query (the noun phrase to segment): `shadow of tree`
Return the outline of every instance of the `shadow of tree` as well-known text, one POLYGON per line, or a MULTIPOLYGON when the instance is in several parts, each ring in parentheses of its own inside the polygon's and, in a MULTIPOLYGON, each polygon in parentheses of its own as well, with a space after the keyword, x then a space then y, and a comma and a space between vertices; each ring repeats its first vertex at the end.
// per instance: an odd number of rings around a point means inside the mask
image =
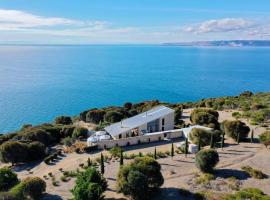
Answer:
POLYGON ((216 177, 227 178, 231 177, 235 177, 239 180, 245 180, 249 178, 250 176, 245 172, 240 170, 232 169, 216 169, 214 173, 216 177))
POLYGON ((165 188, 161 188, 157 191, 155 191, 152 195, 151 193, 152 198, 150 199, 157 200, 165 200, 163 199, 170 200, 182 199, 185 200, 190 200, 194 199, 193 195, 194 194, 190 192, 189 194, 181 194, 179 188, 171 187, 163 187, 165 188))
POLYGON ((63 200, 63 198, 61 196, 57 195, 50 194, 46 193, 42 199, 43 200, 63 200))

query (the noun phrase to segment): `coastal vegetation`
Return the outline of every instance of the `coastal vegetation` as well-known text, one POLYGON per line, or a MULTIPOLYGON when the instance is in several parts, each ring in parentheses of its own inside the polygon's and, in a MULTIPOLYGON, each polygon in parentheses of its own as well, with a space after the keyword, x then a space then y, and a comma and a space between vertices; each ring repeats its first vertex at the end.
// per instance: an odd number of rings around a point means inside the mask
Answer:
POLYGON ((226 120, 224 122, 223 120, 222 126, 224 131, 227 136, 232 138, 236 141, 243 141, 247 138, 250 131, 250 128, 243 122, 239 120, 232 121, 226 120))
POLYGON ((199 145, 200 142, 200 146, 205 146, 210 145, 211 140, 211 136, 215 142, 219 142, 221 139, 221 134, 223 133, 219 130, 207 130, 199 128, 193 128, 190 133, 189 135, 189 139, 193 142, 192 143, 199 145))
POLYGON ((147 157, 142 157, 136 158, 131 162, 124 165, 120 168, 117 179, 117 185, 118 191, 124 194, 132 197, 132 199, 139 200, 148 199, 150 192, 157 189, 162 185, 164 181, 163 177, 161 173, 161 167, 159 163, 153 158, 147 157))
POLYGON ((92 167, 88 167, 85 171, 78 173, 76 181, 75 186, 72 190, 72 194, 74 195, 74 200, 87 200, 91 199, 96 200, 102 200, 104 196, 103 195, 103 194, 107 187, 107 182, 100 172, 98 172, 96 168, 92 167))
POLYGON ((266 149, 270 144, 270 131, 267 131, 263 132, 260 136, 259 134, 259 139, 261 143, 265 145, 266 149))
POLYGON ((15 173, 10 169, 6 167, 2 167, 4 168, 0 168, 0 197, 1 199, 14 200, 20 200, 24 199, 37 200, 41 199, 41 198, 43 194, 46 190, 46 182, 40 178, 38 177, 28 177, 22 180, 19 180, 16 173, 15 173))
MULTIPOLYGON (((197 102, 179 103, 174 104, 156 101, 147 101, 134 104, 128 102, 121 106, 116 107, 96 108, 82 112, 79 117, 60 116, 55 119, 54 123, 46 123, 35 126, 28 124, 24 125, 21 129, 16 132, 2 135, 0 137, 0 158, 2 162, 16 164, 42 160, 50 167, 63 158, 54 146, 58 144, 64 144, 64 147, 74 147, 74 151, 79 153, 84 152, 75 145, 81 140, 87 138, 88 130, 78 125, 77 121, 80 120, 93 124, 97 130, 102 130, 107 125, 135 115, 158 105, 166 105, 175 110, 175 122, 176 128, 188 126, 189 124, 183 122, 182 117, 183 109, 189 108, 193 108, 190 118, 192 124, 197 124, 213 128, 211 131, 195 128, 191 131, 190 140, 204 149, 197 153, 195 161, 197 167, 205 174, 197 178, 199 182, 209 184, 212 180, 213 175, 209 175, 219 161, 219 157, 217 151, 212 149, 208 149, 203 146, 211 145, 211 139, 213 142, 211 146, 214 147, 216 142, 220 142, 224 133, 235 140, 245 141, 250 131, 249 127, 242 121, 247 121, 260 127, 269 125, 270 113, 270 93, 260 93, 254 94, 250 92, 245 92, 238 96, 234 97, 226 97, 206 99, 197 102), (235 120, 227 120, 222 123, 217 122, 220 117, 217 110, 226 110, 233 109, 235 120)), ((161 173, 161 167, 158 161, 170 156, 175 157, 179 156, 172 143, 166 153, 152 149, 151 152, 145 152, 130 154, 117 147, 110 150, 111 157, 104 153, 102 162, 101 155, 97 158, 91 159, 90 164, 79 165, 79 169, 86 170, 80 173, 74 169, 73 175, 77 180, 73 188, 72 193, 75 199, 103 199, 106 188, 92 177, 97 176, 98 180, 102 180, 106 182, 102 174, 104 171, 108 173, 107 163, 111 160, 117 160, 117 167, 119 167, 119 172, 116 179, 118 191, 135 199, 143 199, 148 196, 154 190, 158 189, 163 183, 164 179, 161 173), (125 163, 124 159, 131 159, 125 163)), ((39 194, 32 194, 25 186, 29 181, 20 180, 13 174, 5 169, 5 173, 10 174, 10 180, 3 179, 2 183, 10 183, 2 186, 4 195, 14 198, 23 191, 28 198, 34 198, 43 194, 46 187, 41 180, 35 180, 34 183, 40 189, 35 189, 39 194)), ((54 187, 58 186, 70 180, 68 172, 63 170, 66 175, 62 174, 58 178, 53 171, 52 176, 46 174, 50 184, 54 187)), ((245 167, 244 171, 252 178, 266 177, 257 169, 245 167)), ((267 147, 269 144, 269 130, 259 136, 260 142, 267 147)), ((184 159, 188 159, 188 140, 182 149, 184 159)), ((173 169, 169 173, 175 173, 173 169)))
POLYGON ((213 169, 219 161, 219 156, 216 150, 212 149, 206 149, 199 151, 196 155, 195 159, 196 163, 196 165, 202 172, 206 172, 209 173, 213 172, 213 169))

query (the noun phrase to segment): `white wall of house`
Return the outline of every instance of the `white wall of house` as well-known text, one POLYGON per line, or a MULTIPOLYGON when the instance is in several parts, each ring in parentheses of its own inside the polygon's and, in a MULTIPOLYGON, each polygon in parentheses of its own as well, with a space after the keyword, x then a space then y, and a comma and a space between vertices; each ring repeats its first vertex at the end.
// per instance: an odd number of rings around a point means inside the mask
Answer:
POLYGON ((159 119, 159 126, 160 130, 158 131, 162 131, 162 127, 164 127, 164 131, 171 130, 175 129, 174 128, 174 113, 171 113, 159 119), (162 119, 164 119, 164 123, 165 122, 163 126, 162 123, 162 119))
MULTIPOLYGON (((146 143, 156 142, 159 141, 164 140, 164 135, 166 135, 166 138, 170 139, 179 138, 183 136, 183 133, 181 129, 175 129, 175 130, 159 132, 154 133, 141 136, 126 138, 119 139, 113 140, 106 140, 98 141, 97 144, 99 149, 110 148, 117 146, 123 147, 124 146, 141 144, 146 143)), ((88 145, 90 146, 91 144, 89 143, 88 145)))

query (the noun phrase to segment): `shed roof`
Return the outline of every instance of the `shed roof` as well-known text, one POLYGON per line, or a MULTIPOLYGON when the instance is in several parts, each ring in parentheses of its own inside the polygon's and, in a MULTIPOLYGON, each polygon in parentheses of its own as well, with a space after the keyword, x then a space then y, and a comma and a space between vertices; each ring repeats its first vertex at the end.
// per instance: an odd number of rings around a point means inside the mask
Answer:
POLYGON ((174 112, 174 110, 165 106, 159 106, 150 110, 139 114, 130 118, 125 119, 120 122, 112 124, 112 125, 105 127, 105 131, 109 133, 112 136, 116 136, 122 133, 130 130, 135 128, 152 121, 160 118, 174 112))

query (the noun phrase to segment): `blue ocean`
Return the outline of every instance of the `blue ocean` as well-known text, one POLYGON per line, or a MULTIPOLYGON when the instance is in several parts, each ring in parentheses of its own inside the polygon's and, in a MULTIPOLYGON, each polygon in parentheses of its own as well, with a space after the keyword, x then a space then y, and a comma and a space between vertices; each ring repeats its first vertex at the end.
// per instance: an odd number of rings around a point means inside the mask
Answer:
POLYGON ((127 101, 136 102, 144 100, 158 99, 162 101, 175 102, 195 101, 202 98, 236 95, 247 89, 254 92, 265 91, 270 91, 270 48, 235 48, 215 47, 207 48, 166 46, 128 45, 96 45, 92 46, 0 46, 0 134, 16 130, 26 123, 37 124, 44 122, 51 122, 57 115, 78 115, 80 111, 95 107, 114 105, 121 105, 127 101))

